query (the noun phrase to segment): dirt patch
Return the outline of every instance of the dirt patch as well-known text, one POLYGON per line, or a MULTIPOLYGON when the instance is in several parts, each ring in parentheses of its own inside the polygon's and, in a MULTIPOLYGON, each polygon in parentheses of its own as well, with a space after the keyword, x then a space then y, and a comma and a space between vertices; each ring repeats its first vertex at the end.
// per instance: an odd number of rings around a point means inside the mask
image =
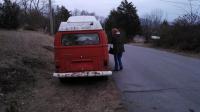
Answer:
POLYGON ((16 90, 20 88, 18 87, 22 85, 33 84, 34 80, 34 78, 33 74, 28 71, 27 69, 16 67, 12 67, 8 68, 0 68, 0 86, 1 84, 0 88, 0 92, 5 93, 16 91, 16 90))
POLYGON ((37 112, 44 111, 53 112, 57 111, 62 112, 125 112, 126 110, 122 105, 120 100, 118 91, 116 91, 116 87, 111 78, 110 78, 106 80, 102 78, 76 78, 72 79, 64 80, 67 82, 61 83, 60 83, 58 79, 49 79, 49 81, 44 81, 44 79, 41 79, 39 88, 35 89, 34 92, 34 97, 31 104, 33 104, 28 108, 28 112, 29 111, 33 110, 37 112), (46 85, 45 87, 43 86, 46 85))

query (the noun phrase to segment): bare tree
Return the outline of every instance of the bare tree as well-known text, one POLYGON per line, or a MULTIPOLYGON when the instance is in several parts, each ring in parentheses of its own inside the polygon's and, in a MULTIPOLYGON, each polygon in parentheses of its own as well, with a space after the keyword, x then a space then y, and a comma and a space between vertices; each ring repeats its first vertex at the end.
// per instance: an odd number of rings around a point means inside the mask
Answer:
POLYGON ((102 24, 104 22, 105 18, 101 16, 96 15, 94 12, 89 12, 85 10, 81 10, 75 9, 76 10, 72 11, 71 15, 72 13, 72 16, 95 16, 97 20, 99 20, 102 24))
POLYGON ((190 12, 184 15, 183 17, 188 23, 192 25, 195 24, 199 23, 200 21, 199 9, 197 8, 200 8, 200 3, 198 7, 192 3, 195 2, 200 2, 199 0, 188 0, 190 9, 190 12))
POLYGON ((164 19, 163 16, 163 11, 159 9, 157 9, 153 10, 150 14, 146 14, 142 19, 141 17, 141 24, 144 36, 146 37, 147 41, 149 41, 150 36, 153 35, 158 35, 160 27, 161 24, 164 19))
POLYGON ((72 15, 75 16, 94 16, 97 15, 93 12, 89 12, 85 10, 74 9, 76 10, 72 11, 72 15))
POLYGON ((45 9, 47 8, 48 2, 49 1, 43 0, 18 0, 18 3, 21 7, 26 13, 32 10, 39 11, 37 12, 42 12, 47 11, 45 9))
POLYGON ((177 8, 182 10, 183 12, 184 10, 184 15, 182 15, 177 19, 181 18, 185 18, 185 21, 191 24, 195 24, 199 22, 196 21, 199 21, 200 13, 200 0, 188 0, 185 2, 180 2, 169 0, 159 0, 161 1, 172 4, 174 6, 177 8))

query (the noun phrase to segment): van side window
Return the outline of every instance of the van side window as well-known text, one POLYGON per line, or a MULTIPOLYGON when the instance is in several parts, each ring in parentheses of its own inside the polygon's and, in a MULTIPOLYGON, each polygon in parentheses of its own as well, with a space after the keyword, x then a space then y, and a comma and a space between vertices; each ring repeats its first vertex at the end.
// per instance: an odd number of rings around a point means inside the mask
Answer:
POLYGON ((63 47, 64 46, 72 46, 87 45, 94 45, 99 44, 99 38, 98 34, 66 34, 62 35, 62 39, 61 39, 63 47))

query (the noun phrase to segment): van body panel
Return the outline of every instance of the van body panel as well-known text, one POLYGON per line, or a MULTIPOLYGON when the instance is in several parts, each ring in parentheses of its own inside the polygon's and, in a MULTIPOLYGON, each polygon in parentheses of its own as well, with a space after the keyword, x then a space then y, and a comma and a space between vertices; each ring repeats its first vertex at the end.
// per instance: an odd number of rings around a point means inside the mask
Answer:
POLYGON ((62 73, 73 72, 93 71, 103 71, 108 70, 108 51, 107 38, 105 32, 102 30, 88 30, 86 31, 75 31, 57 32, 56 34, 54 44, 55 52, 55 56, 56 72, 62 73), (70 34, 98 34, 99 39, 99 43, 95 45, 86 45, 68 46, 63 46, 61 41, 63 35, 67 35, 70 34))

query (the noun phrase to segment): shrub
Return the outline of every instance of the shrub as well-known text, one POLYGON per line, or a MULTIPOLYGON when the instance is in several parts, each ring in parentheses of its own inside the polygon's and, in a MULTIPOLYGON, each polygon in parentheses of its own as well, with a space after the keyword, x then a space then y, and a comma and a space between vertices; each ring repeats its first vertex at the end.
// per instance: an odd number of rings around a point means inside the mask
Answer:
POLYGON ((20 8, 15 2, 13 3, 9 0, 4 0, 4 2, 1 6, 0 11, 0 15, 1 21, 0 25, 1 25, 0 27, 2 28, 11 29, 15 29, 19 27, 19 19, 18 15, 19 17, 20 8))
POLYGON ((153 45, 168 48, 172 48, 180 50, 189 51, 200 52, 200 24, 200 20, 191 21, 191 19, 188 19, 189 17, 185 15, 182 17, 180 17, 177 19, 175 21, 172 25, 169 25, 163 22, 161 26, 160 25, 160 30, 159 34, 161 38, 160 40, 153 41, 153 45))

